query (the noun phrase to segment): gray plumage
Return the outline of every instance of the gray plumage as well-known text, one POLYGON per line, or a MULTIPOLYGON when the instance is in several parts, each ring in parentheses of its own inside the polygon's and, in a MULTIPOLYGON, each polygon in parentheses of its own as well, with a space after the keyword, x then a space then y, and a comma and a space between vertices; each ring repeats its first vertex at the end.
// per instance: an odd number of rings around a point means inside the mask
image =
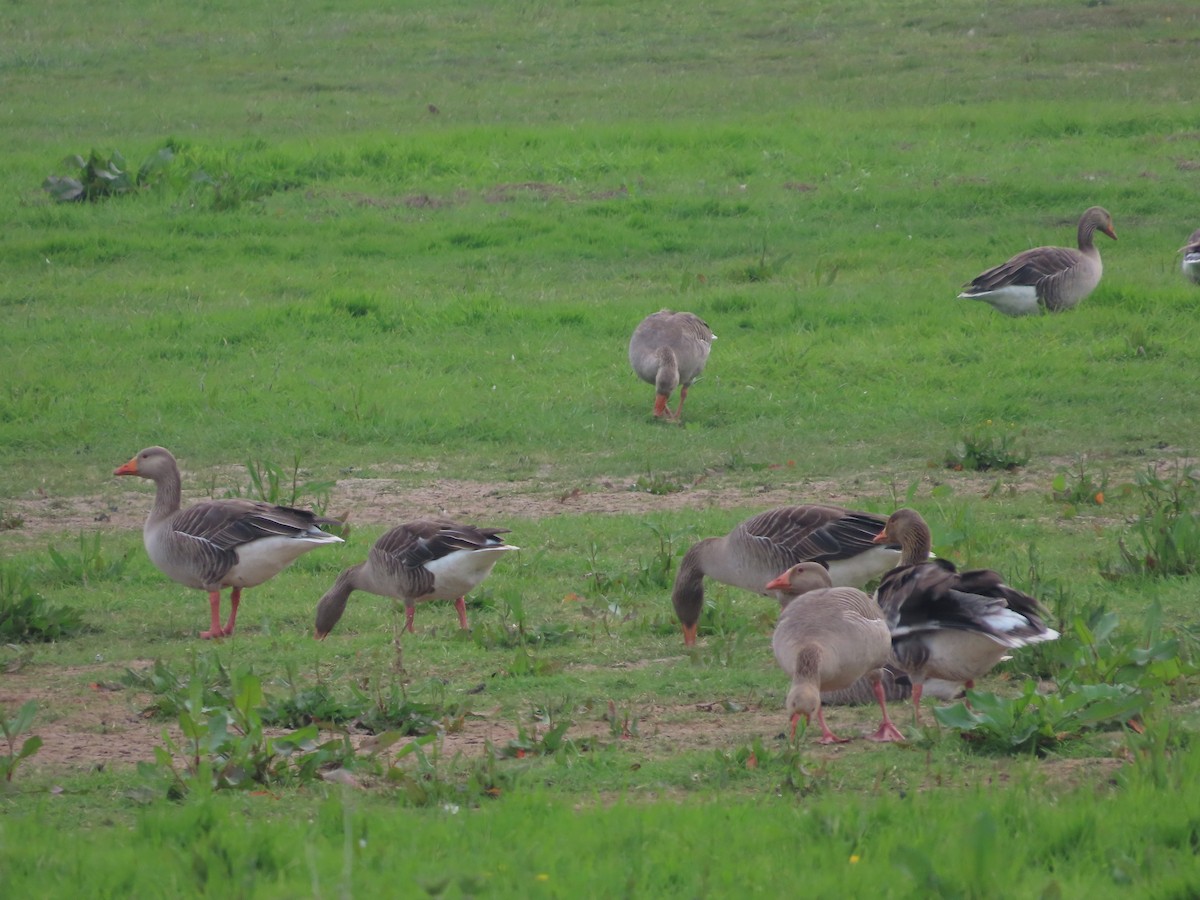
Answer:
POLYGON ((499 535, 508 533, 508 529, 472 526, 441 520, 417 520, 393 528, 382 535, 371 548, 365 562, 345 569, 317 605, 315 628, 316 637, 324 639, 341 618, 351 592, 357 590, 402 600, 406 610, 406 629, 412 632, 415 603, 428 600, 454 600, 461 627, 466 630, 465 595, 488 576, 501 555, 520 548, 506 543, 499 535))
POLYGON ((1181 270, 1185 277, 1195 283, 1200 284, 1200 229, 1196 229, 1191 235, 1187 243, 1180 250, 1183 254, 1181 270))
MULTIPOLYGON (((947 560, 932 560, 898 567, 885 575, 874 595, 888 622, 896 659, 911 681, 915 717, 919 717, 919 706, 924 683, 932 677, 973 688, 974 680, 985 674, 1011 650, 1034 643, 1056 639, 1059 633, 1045 626, 1039 601, 1005 584, 999 573, 984 569, 960 572, 947 560)), ((886 537, 916 551, 929 546, 929 529, 917 512, 904 508, 891 515, 885 530, 886 537)))
POLYGON ((340 537, 321 531, 320 525, 340 525, 336 520, 320 517, 309 511, 243 499, 206 500, 181 510, 181 478, 176 460, 166 448, 148 447, 114 471, 114 475, 135 475, 155 482, 155 501, 143 528, 144 545, 152 562, 169 577, 182 584, 209 592, 213 628, 199 635, 204 638, 227 636, 234 631, 241 590, 258 585, 275 575, 301 555, 321 545, 342 542, 340 537), (220 591, 226 587, 232 588, 230 617, 226 626, 219 625, 220 591))
MULTIPOLYGON (((824 505, 801 505, 775 508, 746 519, 725 536, 704 539, 691 546, 680 563, 672 593, 672 603, 683 630, 685 644, 693 645, 704 602, 703 580, 706 576, 722 583, 770 596, 764 585, 793 564, 813 560, 827 565, 833 584, 861 587, 902 561, 899 546, 881 546, 873 541, 887 521, 880 515, 824 505)), ((774 593, 783 604, 786 600, 774 593)))
POLYGON ((820 692, 844 689, 864 678, 870 683, 883 715, 882 725, 868 738, 879 741, 904 740, 888 718, 882 682, 883 668, 892 657, 890 634, 882 612, 874 599, 856 588, 832 586, 827 569, 818 562, 805 562, 793 566, 768 584, 768 589, 786 590, 793 598, 781 614, 772 638, 772 646, 777 662, 792 678, 786 704, 794 732, 799 717, 817 717, 822 733, 821 743, 838 742, 824 721, 820 692))
POLYGON ((1093 291, 1100 282, 1103 270, 1099 251, 1094 242, 1094 233, 1098 230, 1116 241, 1111 215, 1103 207, 1094 206, 1085 211, 1078 224, 1077 237, 1078 249, 1049 246, 1024 251, 1000 265, 983 272, 967 285, 958 297, 986 301, 999 311, 1011 316, 1027 315, 1043 311, 1057 312, 1072 308, 1093 291))
POLYGON ((645 318, 635 329, 629 344, 629 358, 631 366, 639 378, 655 386, 656 396, 654 411, 655 417, 680 418, 689 387, 704 371, 715 335, 704 321, 692 313, 664 309, 645 318), (679 406, 672 414, 667 405, 676 387, 680 389, 679 406))

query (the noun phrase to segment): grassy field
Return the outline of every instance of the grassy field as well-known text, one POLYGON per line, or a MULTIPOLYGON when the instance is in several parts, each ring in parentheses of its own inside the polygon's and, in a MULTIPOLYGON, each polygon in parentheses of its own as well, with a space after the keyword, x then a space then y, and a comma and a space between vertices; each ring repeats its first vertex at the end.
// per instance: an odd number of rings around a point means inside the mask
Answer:
MULTIPOLYGON (((1200 290, 1180 278, 1176 250, 1200 223, 1194 202, 1200 142, 1187 76, 1200 39, 1200 12, 1191 3, 875 2, 536 5, 307 3, 262 12, 223 2, 183 8, 132 2, 103 13, 66 1, 4 7, 0 269, 0 600, 22 581, 53 606, 79 611, 85 630, 67 639, 0 650, 0 714, 8 725, 31 698, 42 743, 0 795, 0 868, 8 883, 66 897, 85 875, 98 895, 306 894, 705 896, 876 891, 887 896, 1189 896, 1200 890, 1195 844, 1195 575, 1120 577, 1150 507, 1177 501, 1185 549, 1197 547, 1200 290), (770 655, 771 601, 712 585, 697 651, 685 654, 668 598, 675 565, 687 546, 773 504, 821 501, 880 511, 915 505, 931 523, 939 555, 997 569, 1046 600, 1065 639, 1006 664, 983 687, 1010 702, 1025 688, 1127 683, 1141 700, 1131 728, 1038 704, 990 732, 895 717, 911 741, 896 747, 791 745, 784 737, 786 679, 770 655), (112 469, 151 443, 180 457, 187 498, 253 493, 247 462, 305 482, 298 499, 351 517, 347 545, 313 553, 247 596, 234 640, 201 646, 204 598, 159 574, 140 547, 150 485, 111 478, 112 469), (294 772, 256 792, 170 788, 163 748, 181 740, 181 705, 232 710, 261 685, 264 741, 286 734, 279 709, 362 705, 429 726, 372 756, 355 733, 353 786, 294 772), (310 638, 316 599, 390 524, 438 512, 511 528, 515 553, 469 601, 473 633, 460 635, 447 605, 418 608, 415 633, 396 644, 388 601, 359 594, 325 643, 310 638), (1100 239, 1106 274, 1098 290, 1069 314, 1013 320, 955 296, 963 282, 1027 246, 1072 243, 1079 213, 1096 203, 1112 212, 1119 241, 1100 239), (638 320, 663 306, 698 312, 719 335, 705 375, 690 392, 682 427, 652 421, 653 390, 628 371, 626 343, 638 320), (92 203, 56 203, 41 186, 46 177, 80 174, 64 157, 123 154, 132 170, 167 147, 172 159, 137 189, 92 203), (1028 723, 1050 733, 1033 746, 1006 744, 1028 723), (983 456, 1001 464, 983 473, 946 465, 983 456), (150 852, 160 863, 152 877, 133 863, 150 852)), ((839 708, 829 720, 861 731, 877 713, 839 708)), ((229 726, 255 735, 255 715, 229 726)))

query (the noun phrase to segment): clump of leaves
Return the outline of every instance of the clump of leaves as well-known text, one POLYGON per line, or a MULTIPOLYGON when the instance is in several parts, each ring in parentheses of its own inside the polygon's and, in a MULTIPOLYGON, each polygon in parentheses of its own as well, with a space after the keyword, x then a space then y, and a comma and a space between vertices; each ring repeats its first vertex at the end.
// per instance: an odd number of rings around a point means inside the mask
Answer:
POLYGON ((1105 495, 1108 488, 1108 475, 1102 472, 1097 477, 1088 468, 1086 455, 1081 454, 1076 457, 1073 466, 1060 468, 1052 481, 1051 488, 1051 496, 1056 501, 1065 503, 1064 515, 1073 516, 1078 505, 1102 505, 1105 501, 1105 495))
POLYGON ((71 637, 84 629, 82 615, 74 608, 52 605, 33 589, 26 575, 6 566, 0 568, 0 638, 10 642, 49 642, 71 637))
POLYGON ((1104 577, 1117 578, 1128 575, 1146 575, 1162 577, 1200 573, 1200 469, 1188 469, 1182 463, 1175 472, 1164 476, 1152 468, 1135 475, 1134 487, 1142 502, 1142 512, 1129 524, 1126 535, 1118 541, 1120 560, 1114 565, 1102 570, 1104 577))
POLYGON ((182 737, 177 743, 164 729, 162 746, 156 747, 154 763, 139 763, 139 772, 153 782, 165 785, 168 796, 177 798, 188 794, 197 784, 216 790, 293 785, 318 780, 322 768, 336 766, 346 768, 353 763, 354 751, 346 735, 322 742, 317 725, 308 725, 285 736, 269 737, 264 733, 260 709, 265 701, 260 678, 249 672, 237 672, 231 680, 232 703, 214 707, 205 704, 203 683, 194 680, 177 717, 182 737))
POLYGON ((982 691, 967 690, 965 701, 934 709, 934 716, 941 725, 953 728, 985 748, 1008 752, 1044 753, 1047 749, 1086 730, 1116 721, 1124 722, 1139 714, 1147 704, 1144 696, 1132 686, 1123 684, 1104 684, 1082 685, 1066 692, 1038 695, 1036 682, 1028 680, 1019 696, 1010 698, 982 691))
POLYGON ((502 756, 521 758, 529 756, 547 756, 563 751, 576 753, 578 749, 572 740, 566 737, 566 733, 573 723, 569 718, 556 719, 545 710, 537 710, 531 726, 527 729, 521 722, 517 723, 518 734, 505 745, 500 752, 502 756))
POLYGON ((993 751, 1042 753, 1089 730, 1127 723, 1142 716, 1170 692, 1187 692, 1200 667, 1189 657, 1177 635, 1163 632, 1160 607, 1152 607, 1147 617, 1146 633, 1141 640, 1118 633, 1118 616, 1110 611, 1099 612, 1090 622, 1076 616, 1062 642, 1074 647, 1075 663, 1065 671, 1054 693, 1039 694, 1036 682, 1027 680, 1019 697, 1007 698, 980 691, 967 691, 966 701, 933 711, 939 724, 956 729, 980 748, 993 751))
POLYGON ((274 726, 295 728, 317 723, 343 724, 352 720, 363 712, 365 705, 364 699, 347 703, 335 698, 329 688, 322 683, 309 687, 300 687, 289 680, 289 691, 285 696, 269 698, 261 713, 264 723, 274 726))
POLYGON ((154 694, 154 699, 147 711, 159 717, 174 718, 181 714, 192 697, 198 692, 202 705, 214 707, 229 704, 232 696, 231 675, 214 650, 192 656, 188 673, 181 676, 159 658, 149 668, 139 670, 127 669, 120 680, 128 686, 154 694))
POLYGON ((7 749, 4 755, 0 755, 0 772, 6 784, 12 782, 14 773, 20 762, 35 755, 42 745, 42 739, 38 736, 31 736, 25 739, 19 749, 16 744, 20 736, 29 730, 37 711, 37 702, 29 699, 19 708, 14 718, 9 719, 6 713, 0 712, 0 730, 3 734, 7 749))
POLYGON ((632 490, 647 493, 658 496, 681 492, 686 489, 683 484, 659 473, 648 473, 640 475, 634 483, 632 490))
POLYGON ((108 158, 93 150, 87 158, 77 155, 68 156, 63 163, 73 174, 66 176, 47 176, 42 186, 53 199, 62 202, 91 202, 114 196, 132 194, 150 186, 175 157, 171 147, 163 147, 149 156, 135 172, 131 171, 123 155, 116 150, 108 158))
POLYGON ((377 688, 374 698, 369 699, 360 694, 365 702, 365 708, 358 718, 358 723, 369 732, 377 734, 393 730, 400 735, 426 735, 441 731, 453 732, 461 729, 467 711, 457 706, 447 707, 442 704, 418 701, 410 697, 403 683, 396 679, 391 679, 385 688, 377 688))
POLYGON ((1030 453, 1026 448, 1019 446, 1017 438, 1009 433, 997 433, 991 429, 989 423, 987 427, 966 435, 946 455, 944 465, 949 469, 975 471, 1000 470, 1011 471, 1024 465, 1029 461, 1030 453))
POLYGON ((48 551, 53 568, 50 576, 57 584, 81 584, 86 586, 91 582, 117 580, 123 573, 134 550, 129 550, 120 556, 112 559, 106 557, 101 547, 100 532, 95 532, 89 539, 81 530, 78 541, 78 554, 65 550, 60 552, 56 546, 50 544, 48 551))

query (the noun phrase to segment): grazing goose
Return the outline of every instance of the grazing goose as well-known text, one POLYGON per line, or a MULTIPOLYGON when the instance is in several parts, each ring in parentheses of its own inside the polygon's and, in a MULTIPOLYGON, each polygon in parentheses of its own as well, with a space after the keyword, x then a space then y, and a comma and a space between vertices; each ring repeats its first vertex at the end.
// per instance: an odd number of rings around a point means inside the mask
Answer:
POLYGON ((1181 267, 1183 273, 1191 282, 1200 283, 1200 228, 1191 234, 1187 244, 1179 250, 1184 254, 1181 267))
MULTIPOLYGON (((1007 585, 996 571, 981 569, 958 572, 948 560, 933 560, 899 567, 884 575, 875 596, 891 630, 894 656, 911 680, 915 722, 919 720, 919 704, 926 679, 936 678, 964 685, 969 689, 1012 649, 1057 638, 1060 634, 1043 623, 1039 601, 1007 585)), ((901 544, 907 557, 929 550, 931 540, 928 527, 916 510, 902 509, 893 513, 877 540, 901 544)))
POLYGON ((880 727, 866 738, 875 741, 899 741, 904 739, 888 717, 882 681, 884 666, 892 657, 890 632, 878 604, 868 595, 853 587, 833 587, 827 569, 818 562, 805 562, 793 566, 765 586, 770 590, 784 590, 795 597, 781 613, 771 643, 780 666, 792 677, 786 703, 793 737, 801 715, 809 722, 814 712, 822 732, 820 743, 844 742, 830 731, 823 717, 820 691, 845 689, 864 676, 869 680, 884 717, 880 727))
POLYGON ((1054 312, 1070 309, 1091 293, 1100 282, 1103 268, 1098 248, 1094 245, 1094 233, 1098 230, 1116 241, 1116 236, 1110 214, 1097 205, 1085 211, 1078 224, 1078 249, 1047 246, 1024 251, 1003 264, 983 272, 967 285, 959 297, 986 301, 999 311, 1010 316, 1034 314, 1043 310, 1054 312))
MULTIPOLYGON (((822 706, 840 705, 853 706, 874 702, 877 686, 866 678, 860 678, 848 687, 835 690, 828 690, 821 693, 822 706)), ((898 664, 892 661, 880 669, 883 691, 888 701, 905 700, 911 697, 913 685, 907 674, 901 670, 898 664)), ((932 696, 946 701, 961 695, 960 684, 929 678, 924 684, 922 696, 932 696)), ((786 608, 797 595, 796 590, 785 578, 792 570, 767 585, 768 590, 778 597, 781 607, 786 608)))
POLYGON ((181 510, 181 476, 175 459, 169 451, 158 446, 146 448, 113 472, 117 476, 134 475, 154 481, 156 488, 155 501, 144 526, 144 544, 151 561, 170 578, 182 584, 209 592, 212 628, 199 634, 206 639, 233 635, 242 589, 259 585, 280 572, 301 555, 323 544, 342 543, 342 538, 322 531, 318 525, 341 525, 337 520, 320 517, 309 511, 243 499, 207 500, 181 510), (220 624, 221 589, 231 587, 229 619, 224 627, 220 624))
POLYGON ((639 378, 654 385, 656 390, 655 417, 680 419, 688 389, 704 370, 715 335, 704 321, 690 312, 680 312, 664 309, 645 318, 635 329, 629 344, 629 360, 639 378), (667 405, 676 386, 680 387, 679 406, 672 415, 667 405))
POLYGON ((415 605, 419 600, 454 600, 461 628, 468 629, 464 596, 487 577, 502 554, 520 548, 505 543, 498 535, 508 533, 508 529, 479 527, 438 520, 418 520, 395 527, 383 534, 372 547, 365 562, 345 569, 318 603, 316 614, 315 637, 324 639, 343 615, 349 595, 356 589, 403 600, 406 610, 406 629, 412 633, 415 605))
MULTIPOLYGON (((755 515, 736 526, 728 535, 700 540, 689 549, 681 562, 673 587, 672 600, 687 646, 695 645, 696 629, 704 605, 703 577, 760 594, 769 594, 763 587, 775 575, 798 562, 817 561, 827 565, 833 585, 859 587, 904 561, 898 546, 880 546, 874 539, 886 522, 883 516, 824 505, 783 506, 755 515)), ((777 595, 781 603, 786 603, 786 595, 777 595)))

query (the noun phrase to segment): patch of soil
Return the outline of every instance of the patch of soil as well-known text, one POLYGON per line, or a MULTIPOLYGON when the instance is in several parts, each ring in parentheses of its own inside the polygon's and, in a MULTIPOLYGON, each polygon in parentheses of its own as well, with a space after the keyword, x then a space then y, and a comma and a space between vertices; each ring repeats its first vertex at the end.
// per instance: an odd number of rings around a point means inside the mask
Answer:
MULTIPOLYGON (((435 469, 421 474, 422 482, 414 485, 411 467, 392 476, 340 479, 331 494, 330 514, 348 514, 353 525, 388 526, 420 516, 436 515, 499 526, 510 518, 543 518, 564 514, 639 514, 653 511, 716 508, 766 509, 774 506, 813 501, 854 505, 860 497, 886 495, 890 487, 882 479, 839 482, 799 478, 790 483, 760 487, 730 484, 720 471, 709 474, 675 492, 657 495, 638 490, 634 479, 598 477, 584 482, 556 483, 550 478, 495 482, 437 478, 435 469)), ((41 710, 34 730, 45 741, 37 756, 22 765, 58 771, 131 764, 153 758, 153 749, 161 744, 164 723, 142 715, 149 696, 117 684, 125 666, 100 665, 56 670, 51 680, 38 668, 0 675, 0 707, 12 709, 29 699, 37 699, 41 710)), ((662 705, 637 709, 637 735, 628 739, 652 754, 691 749, 743 746, 757 738, 774 740, 787 725, 779 710, 741 707, 732 712, 716 701, 708 708, 662 705)), ((0 548, 15 549, 43 543, 47 535, 97 530, 139 531, 151 502, 150 491, 133 492, 116 485, 100 496, 56 497, 45 493, 5 500, 7 511, 23 520, 20 527, 0 532, 0 548)), ((445 752, 480 755, 488 742, 499 747, 518 736, 513 719, 486 714, 469 717, 461 729, 444 737, 445 752)), ((1004 491, 1045 493, 1057 470, 1070 467, 1073 459, 1049 460, 1002 478, 1004 491)), ((927 488, 951 480, 957 493, 983 495, 996 490, 996 475, 931 470, 921 477, 927 488)), ((840 711, 830 726, 852 734, 873 728, 874 709, 867 707, 840 711)), ((1130 471, 1154 466, 1166 474, 1179 468, 1182 457, 1170 448, 1160 448, 1157 458, 1142 457, 1127 464, 1130 471)), ((570 737, 615 740, 601 714, 592 721, 575 722, 570 737)), ((856 752, 857 742, 813 751, 830 757, 856 752)), ((1097 525, 1113 524, 1097 506, 1088 522, 1097 525)), ((243 473, 232 471, 224 483, 238 484, 243 473)), ((205 496, 193 490, 184 503, 205 496)), ((198 481, 184 474, 185 484, 198 481)), ((151 664, 135 661, 132 668, 151 664)), ((1119 478, 1109 467, 1110 480, 1119 478)))

